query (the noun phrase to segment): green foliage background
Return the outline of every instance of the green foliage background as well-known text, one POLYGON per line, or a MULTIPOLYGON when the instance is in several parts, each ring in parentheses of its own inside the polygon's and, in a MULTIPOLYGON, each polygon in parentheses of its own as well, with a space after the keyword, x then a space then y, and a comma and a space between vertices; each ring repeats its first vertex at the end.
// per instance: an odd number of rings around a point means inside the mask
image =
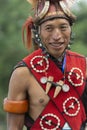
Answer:
MULTIPOLYGON (((7 95, 9 80, 11 73, 12 70, 14 66, 19 61, 29 53, 26 49, 22 43, 22 34, 21 32, 22 26, 26 18, 30 15, 32 11, 30 6, 29 5, 26 1, 27 0, 1 0, 0 3, 0 129, 2 130, 6 130, 6 114, 3 110, 3 100, 7 95)), ((82 2, 79 3, 79 8, 76 7, 74 10, 75 10, 75 13, 78 17, 76 24, 73 26, 73 30, 75 38, 72 45, 72 50, 78 52, 87 56, 87 25, 87 4, 85 4, 82 2)))

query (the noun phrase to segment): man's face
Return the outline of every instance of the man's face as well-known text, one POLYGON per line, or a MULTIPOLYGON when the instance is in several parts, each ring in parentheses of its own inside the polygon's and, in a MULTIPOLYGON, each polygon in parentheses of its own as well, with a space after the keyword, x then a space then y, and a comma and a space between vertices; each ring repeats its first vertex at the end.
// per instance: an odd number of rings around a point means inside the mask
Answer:
POLYGON ((41 23, 40 32, 42 42, 46 48, 49 53, 56 58, 57 58, 62 55, 62 54, 69 43, 70 39, 71 32, 71 28, 68 21, 65 19, 53 19, 55 20, 51 20, 44 22, 42 25, 41 23))

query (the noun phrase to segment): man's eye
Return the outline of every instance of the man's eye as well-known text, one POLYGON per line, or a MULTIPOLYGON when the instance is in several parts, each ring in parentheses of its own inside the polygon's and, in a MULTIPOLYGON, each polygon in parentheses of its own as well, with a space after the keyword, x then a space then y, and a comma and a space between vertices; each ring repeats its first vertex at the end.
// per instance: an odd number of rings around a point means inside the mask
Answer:
POLYGON ((51 27, 47 27, 46 30, 47 31, 49 32, 53 30, 52 29, 51 27))
POLYGON ((64 31, 66 31, 68 27, 69 26, 61 26, 61 30, 64 31))

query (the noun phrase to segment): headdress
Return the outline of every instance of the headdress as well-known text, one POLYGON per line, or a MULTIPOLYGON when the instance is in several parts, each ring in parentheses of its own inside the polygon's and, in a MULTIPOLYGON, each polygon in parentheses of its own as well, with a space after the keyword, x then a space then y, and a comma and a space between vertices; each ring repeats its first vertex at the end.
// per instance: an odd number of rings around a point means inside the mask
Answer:
MULTIPOLYGON (((27 41, 26 41, 29 48, 31 44, 30 45, 31 41, 31 29, 33 24, 35 25, 39 25, 44 22, 48 20, 50 20, 54 18, 63 18, 68 20, 70 24, 71 25, 72 25, 76 18, 74 14, 70 11, 70 9, 73 4, 75 0, 26 0, 32 5, 34 12, 34 16, 32 19, 31 17, 27 19, 23 27, 23 32, 24 34, 24 30, 26 27, 27 35, 27 39, 26 37, 27 41)), ((23 38, 24 40, 24 37, 23 38)))
POLYGON ((76 18, 75 15, 73 15, 71 11, 70 10, 70 9, 73 4, 75 0, 27 0, 30 4, 31 2, 31 4, 34 9, 35 17, 34 21, 38 23, 40 20, 44 19, 45 16, 51 15, 52 16, 56 14, 57 17, 59 15, 60 18, 59 10, 60 11, 65 14, 66 17, 72 22, 74 22, 75 18, 76 18), (50 7, 52 6, 53 4, 55 8, 50 7))

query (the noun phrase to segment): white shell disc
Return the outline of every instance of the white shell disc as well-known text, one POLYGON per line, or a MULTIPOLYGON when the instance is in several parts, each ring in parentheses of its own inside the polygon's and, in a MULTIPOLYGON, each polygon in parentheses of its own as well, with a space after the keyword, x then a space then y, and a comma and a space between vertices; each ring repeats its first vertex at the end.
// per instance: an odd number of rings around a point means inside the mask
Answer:
POLYGON ((68 92, 70 88, 69 85, 65 84, 62 86, 62 90, 65 92, 68 92))
POLYGON ((40 81, 43 85, 44 84, 47 82, 47 77, 41 77, 40 81))

